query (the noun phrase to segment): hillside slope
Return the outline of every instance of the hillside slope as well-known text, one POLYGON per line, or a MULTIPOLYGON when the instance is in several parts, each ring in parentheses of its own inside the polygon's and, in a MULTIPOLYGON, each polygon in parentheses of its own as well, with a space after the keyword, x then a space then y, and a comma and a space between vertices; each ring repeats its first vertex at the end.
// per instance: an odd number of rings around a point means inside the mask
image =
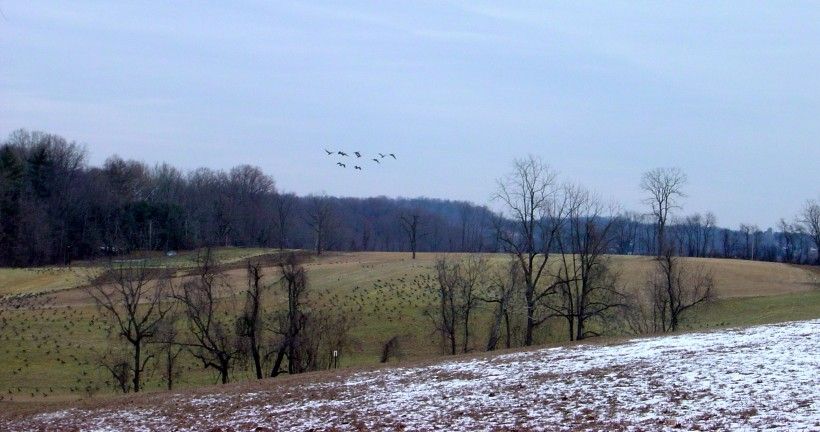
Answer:
MULTIPOLYGON (((87 280, 86 272, 97 272, 100 268, 80 267, 73 269, 0 269, 0 293, 44 293, 4 304, 0 299, 0 398, 0 404, 11 401, 15 404, 49 403, 109 395, 117 391, 107 370, 99 366, 99 355, 114 344, 107 320, 102 319, 85 290, 76 286, 87 280)), ((309 299, 315 304, 355 318, 350 333, 350 344, 341 348, 340 367, 377 365, 384 342, 396 336, 401 339, 401 361, 416 361, 441 356, 439 341, 425 312, 435 303, 435 295, 428 289, 420 288, 417 278, 432 272, 437 254, 422 253, 413 261, 407 253, 364 252, 360 253, 329 253, 306 263, 310 284, 309 299)), ((715 273, 718 301, 688 311, 681 323, 683 331, 820 318, 820 275, 817 268, 774 263, 712 259, 686 259, 710 269, 715 273)), ((272 252, 268 250, 226 248, 214 251, 227 268, 224 274, 239 297, 247 283, 247 276, 242 262, 246 257, 272 252)), ((652 258, 636 256, 612 256, 611 260, 627 290, 641 289, 653 265, 652 258)), ((214 383, 214 374, 190 355, 180 356, 178 388, 190 388, 214 383)), ((284 294, 278 283, 278 269, 266 266, 264 272, 266 310, 270 313, 282 307, 284 294)), ((480 303, 476 309, 471 347, 475 351, 483 350, 492 306, 480 303)), ((537 343, 555 343, 566 340, 565 323, 556 318, 543 327, 536 335, 537 343)), ((175 257, 156 257, 156 265, 192 266, 194 253, 182 253, 175 257)), ((152 391, 166 388, 154 362, 148 366, 155 372, 145 377, 144 389, 152 391)), ((239 365, 232 374, 232 382, 253 379, 253 372, 245 365, 239 365)), ((497 253, 487 258, 502 268, 508 257, 497 253)), ((606 336, 623 335, 616 329, 611 329, 606 336)))
POLYGON ((816 351, 820 343, 820 319, 754 327, 633 340, 613 345, 578 345, 463 359, 413 367, 391 368, 336 375, 321 374, 288 381, 266 381, 189 393, 162 394, 118 399, 101 404, 2 420, 8 430, 112 430, 166 429, 173 424, 180 430, 268 430, 344 430, 405 429, 409 430, 474 429, 528 430, 627 429, 732 429, 817 430, 820 426, 820 359, 816 351))

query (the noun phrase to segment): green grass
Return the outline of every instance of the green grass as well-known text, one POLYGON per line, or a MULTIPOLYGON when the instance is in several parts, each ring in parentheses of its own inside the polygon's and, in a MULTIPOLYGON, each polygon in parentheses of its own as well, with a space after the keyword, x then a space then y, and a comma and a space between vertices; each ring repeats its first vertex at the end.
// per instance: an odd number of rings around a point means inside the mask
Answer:
POLYGON ((781 295, 742 298, 722 299, 694 308, 682 317, 682 329, 687 330, 731 326, 746 326, 797 320, 803 320, 820 318, 820 289, 807 292, 781 295))
POLYGON ((48 292, 61 289, 75 287, 83 284, 87 279, 86 273, 88 269, 82 268, 50 267, 38 267, 36 268, 0 268, 0 297, 19 294, 48 292))
POLYGON ((0 375, 0 395, 6 399, 42 399, 69 394, 79 395, 89 390, 95 391, 102 380, 95 366, 92 352, 88 347, 104 346, 105 340, 103 326, 99 320, 94 321, 91 311, 71 308, 52 309, 43 307, 36 309, 4 311, 2 318, 4 324, 0 336, 0 362, 3 366, 3 371, 0 375))

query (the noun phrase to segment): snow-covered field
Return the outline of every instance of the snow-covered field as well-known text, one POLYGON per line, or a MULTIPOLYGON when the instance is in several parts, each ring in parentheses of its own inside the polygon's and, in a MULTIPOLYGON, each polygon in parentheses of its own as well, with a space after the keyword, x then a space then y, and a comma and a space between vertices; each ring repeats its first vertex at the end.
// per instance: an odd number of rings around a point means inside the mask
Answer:
POLYGON ((92 409, 71 409, 16 419, 2 430, 78 429, 83 430, 449 430, 669 430, 681 428, 691 430, 820 430, 820 320, 738 329, 634 340, 612 346, 581 345, 444 362, 433 366, 384 369, 339 376, 308 384, 267 384, 245 389, 238 387, 223 393, 149 396, 134 406, 104 406, 92 409))

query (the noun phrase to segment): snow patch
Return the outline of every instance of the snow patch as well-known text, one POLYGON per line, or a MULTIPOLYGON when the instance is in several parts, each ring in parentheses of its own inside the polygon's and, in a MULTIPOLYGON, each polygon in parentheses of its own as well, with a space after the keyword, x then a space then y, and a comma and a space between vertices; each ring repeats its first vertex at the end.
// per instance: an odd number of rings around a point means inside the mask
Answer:
POLYGON ((630 340, 622 344, 605 346, 581 345, 499 355, 482 359, 449 361, 426 367, 386 369, 355 374, 344 381, 310 384, 284 402, 273 391, 238 394, 218 394, 196 397, 179 396, 170 407, 159 407, 155 410, 109 411, 66 410, 37 415, 13 425, 11 429, 78 428, 85 430, 155 430, 178 424, 178 430, 200 430, 215 427, 252 430, 261 425, 277 430, 332 429, 336 430, 379 429, 433 430, 518 429, 548 430, 605 429, 637 430, 642 429, 820 430, 820 319, 748 328, 630 340))

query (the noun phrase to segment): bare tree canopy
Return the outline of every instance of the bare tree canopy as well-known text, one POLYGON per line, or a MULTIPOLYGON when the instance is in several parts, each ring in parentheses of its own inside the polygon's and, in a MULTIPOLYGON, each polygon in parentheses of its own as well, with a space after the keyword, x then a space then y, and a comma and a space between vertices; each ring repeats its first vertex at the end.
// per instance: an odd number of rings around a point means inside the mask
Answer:
POLYGON ((262 281, 263 277, 262 266, 260 262, 247 260, 247 276, 248 280, 247 284, 245 304, 243 311, 238 324, 239 335, 246 339, 256 375, 257 380, 263 378, 261 347, 262 327, 263 327, 262 320, 264 312, 262 308, 263 300, 262 295, 265 287, 262 281))
POLYGON ((707 271, 702 267, 687 262, 669 253, 657 259, 656 270, 649 276, 649 289, 652 297, 653 315, 656 331, 677 331, 682 314, 695 305, 711 300, 714 296, 714 278, 711 272, 707 271))
MULTIPOLYGON (((129 374, 133 382, 132 387, 134 392, 140 392, 142 376, 147 363, 154 355, 145 355, 145 344, 154 337, 160 324, 174 305, 167 301, 170 294, 170 276, 167 272, 148 268, 144 259, 136 262, 109 264, 101 276, 95 279, 86 290, 111 323, 115 332, 130 345, 132 352, 132 361, 129 374)), ((123 376, 119 368, 109 368, 117 376, 123 376)))
POLYGON ((523 299, 522 293, 524 286, 523 274, 521 270, 520 263, 517 259, 511 258, 506 266, 494 273, 487 289, 487 294, 480 298, 483 302, 494 304, 492 319, 486 347, 486 351, 492 351, 496 349, 501 338, 502 324, 505 332, 505 348, 511 348, 513 341, 511 318, 511 314, 515 312, 516 301, 523 299))
POLYGON ((333 205, 330 199, 326 196, 311 196, 305 221, 311 228, 313 232, 315 240, 315 249, 317 255, 321 255, 327 246, 328 236, 334 216, 333 205))
POLYGON ((817 253, 815 263, 820 266, 820 204, 814 200, 807 201, 802 210, 800 216, 801 222, 805 227, 806 232, 808 232, 814 242, 817 253))
POLYGON ((552 286, 543 287, 541 283, 549 260, 549 256, 566 215, 567 200, 557 182, 557 174, 539 158, 532 156, 514 161, 513 170, 504 178, 497 181, 497 191, 493 198, 502 203, 512 219, 512 225, 510 229, 499 227, 498 234, 502 247, 519 261, 524 277, 525 287, 526 317, 527 321, 524 340, 525 345, 529 346, 533 344, 534 329, 544 323, 548 317, 539 315, 539 306, 542 301, 552 290, 552 286))
POLYGON ((687 176, 678 168, 656 168, 643 174, 640 185, 641 189, 649 195, 643 201, 648 205, 655 220, 657 233, 657 256, 663 255, 667 246, 666 227, 670 213, 674 209, 680 208, 678 200, 686 196, 683 189, 687 182, 687 176))
POLYGON ((480 300, 481 294, 486 290, 488 262, 483 256, 472 255, 459 260, 455 260, 442 256, 437 259, 435 265, 435 277, 422 281, 422 287, 434 293, 437 300, 435 305, 425 313, 434 324, 437 333, 441 336, 444 349, 448 354, 465 353, 471 349, 471 335, 473 314, 480 300))
POLYGON ((305 297, 307 293, 308 285, 307 273, 296 254, 289 254, 287 258, 279 264, 280 276, 280 282, 287 295, 287 309, 278 315, 278 326, 274 331, 280 335, 281 339, 276 351, 276 357, 271 372, 271 377, 275 377, 282 373, 282 362, 287 359, 287 367, 286 371, 290 374, 305 372, 305 365, 309 361, 305 357, 305 349, 310 344, 304 332, 308 322, 308 317, 305 310, 305 297))
POLYGON ((408 238, 412 254, 412 259, 416 259, 417 244, 418 236, 418 231, 420 223, 420 215, 416 212, 409 215, 403 215, 399 217, 403 228, 408 238))
POLYGON ((568 206, 568 215, 565 227, 558 239, 561 256, 559 275, 560 283, 556 287, 556 298, 547 304, 553 315, 566 319, 570 340, 578 340, 599 335, 599 330, 592 330, 589 325, 591 321, 597 320, 600 328, 605 326, 608 317, 615 308, 625 307, 625 297, 618 283, 618 276, 610 267, 607 254, 613 241, 614 227, 618 221, 614 216, 616 207, 603 205, 598 197, 583 188, 577 187, 567 191, 572 204, 568 206))
POLYGON ((295 195, 291 194, 277 193, 274 197, 273 203, 276 244, 280 251, 290 246, 290 233, 292 229, 294 212, 297 199, 295 195))
POLYGON ((236 316, 233 312, 230 294, 232 292, 222 277, 209 248, 198 257, 195 277, 182 283, 180 289, 173 295, 181 304, 186 318, 190 340, 184 343, 192 355, 201 362, 204 367, 216 369, 223 384, 229 381, 230 373, 236 359, 243 351, 235 332, 236 316))

